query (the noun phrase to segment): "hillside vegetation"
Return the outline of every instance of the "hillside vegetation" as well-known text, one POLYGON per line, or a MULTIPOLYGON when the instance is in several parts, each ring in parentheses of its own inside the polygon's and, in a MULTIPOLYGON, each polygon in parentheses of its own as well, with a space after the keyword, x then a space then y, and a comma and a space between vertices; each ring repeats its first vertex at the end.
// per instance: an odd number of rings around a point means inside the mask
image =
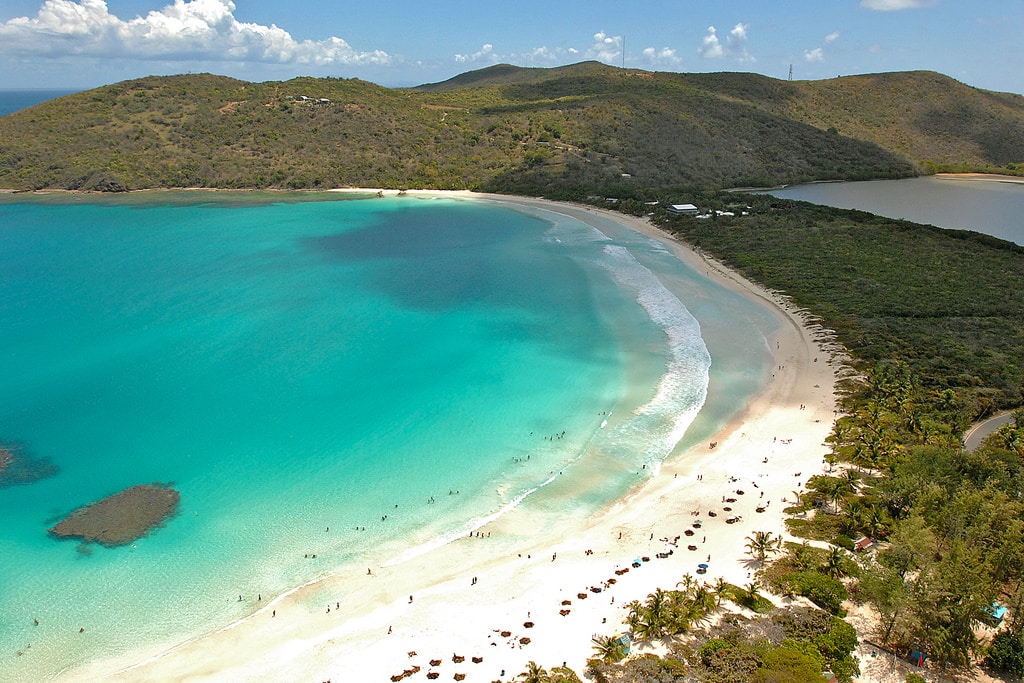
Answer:
POLYGON ((695 198, 704 206, 727 208, 740 197, 749 208, 746 216, 720 216, 707 220, 673 216, 659 209, 654 219, 662 228, 718 258, 751 279, 786 296, 829 329, 854 358, 849 363, 865 374, 876 364, 900 361, 914 374, 917 385, 944 401, 956 396, 957 407, 941 418, 960 435, 974 419, 1024 404, 1024 291, 1006 284, 1024 280, 1024 247, 979 233, 941 229, 854 211, 777 199, 768 195, 722 193, 695 198))
POLYGON ((816 180, 903 177, 937 169, 1015 171, 1024 158, 1024 97, 977 90, 935 73, 920 72, 847 77, 815 82, 786 82, 752 74, 675 74, 622 69, 591 62, 553 69, 530 69, 501 65, 412 89, 389 89, 359 80, 299 78, 284 82, 251 83, 207 74, 135 79, 56 99, 0 118, 0 188, 135 189, 158 187, 281 188, 295 189, 352 186, 464 189, 577 197, 587 192, 639 188, 762 186, 816 180))

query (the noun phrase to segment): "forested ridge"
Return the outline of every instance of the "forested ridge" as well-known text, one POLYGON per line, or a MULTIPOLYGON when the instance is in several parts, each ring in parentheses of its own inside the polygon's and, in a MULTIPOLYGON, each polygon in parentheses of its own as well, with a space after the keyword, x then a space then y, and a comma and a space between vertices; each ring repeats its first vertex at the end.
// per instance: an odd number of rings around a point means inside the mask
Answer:
POLYGON ((48 188, 112 190, 175 187, 318 189, 350 186, 476 190, 578 198, 592 192, 678 187, 713 189, 825 180, 903 177, 936 170, 993 170, 1017 174, 1024 159, 1024 97, 978 90, 929 71, 792 82, 743 73, 683 74, 622 69, 591 62, 550 69, 530 69, 501 65, 412 89, 390 89, 355 79, 298 78, 282 82, 251 83, 209 74, 138 78, 67 96, 0 118, 0 187, 19 190, 48 188))

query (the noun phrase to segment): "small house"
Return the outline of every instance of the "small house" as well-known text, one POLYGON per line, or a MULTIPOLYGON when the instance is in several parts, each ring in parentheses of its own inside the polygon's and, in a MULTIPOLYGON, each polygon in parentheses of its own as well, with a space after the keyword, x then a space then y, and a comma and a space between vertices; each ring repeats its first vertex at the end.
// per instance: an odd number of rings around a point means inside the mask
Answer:
POLYGON ((688 215, 695 216, 700 212, 695 205, 687 203, 689 204, 674 204, 667 207, 669 212, 676 215, 688 215))
POLYGON ((873 544, 872 540, 866 537, 862 537, 855 541, 854 546, 854 550, 858 552, 864 551, 870 548, 873 544))

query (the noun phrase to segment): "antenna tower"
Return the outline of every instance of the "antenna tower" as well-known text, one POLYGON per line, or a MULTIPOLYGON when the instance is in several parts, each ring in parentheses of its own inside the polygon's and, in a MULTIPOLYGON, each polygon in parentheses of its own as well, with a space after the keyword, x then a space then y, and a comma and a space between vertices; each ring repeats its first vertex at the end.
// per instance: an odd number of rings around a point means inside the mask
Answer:
POLYGON ((791 63, 789 66, 789 71, 788 80, 791 81, 793 80, 793 67, 791 63))

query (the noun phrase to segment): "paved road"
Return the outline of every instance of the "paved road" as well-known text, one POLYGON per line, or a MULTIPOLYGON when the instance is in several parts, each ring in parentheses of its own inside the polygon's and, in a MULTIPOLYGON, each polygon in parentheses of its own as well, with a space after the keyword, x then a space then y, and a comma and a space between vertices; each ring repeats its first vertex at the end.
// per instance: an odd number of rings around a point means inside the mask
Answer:
POLYGON ((1012 421, 1013 417, 1013 412, 1006 412, 987 419, 974 425, 966 432, 965 439, 965 446, 967 450, 972 451, 978 447, 985 438, 997 430, 999 427, 1012 421))

